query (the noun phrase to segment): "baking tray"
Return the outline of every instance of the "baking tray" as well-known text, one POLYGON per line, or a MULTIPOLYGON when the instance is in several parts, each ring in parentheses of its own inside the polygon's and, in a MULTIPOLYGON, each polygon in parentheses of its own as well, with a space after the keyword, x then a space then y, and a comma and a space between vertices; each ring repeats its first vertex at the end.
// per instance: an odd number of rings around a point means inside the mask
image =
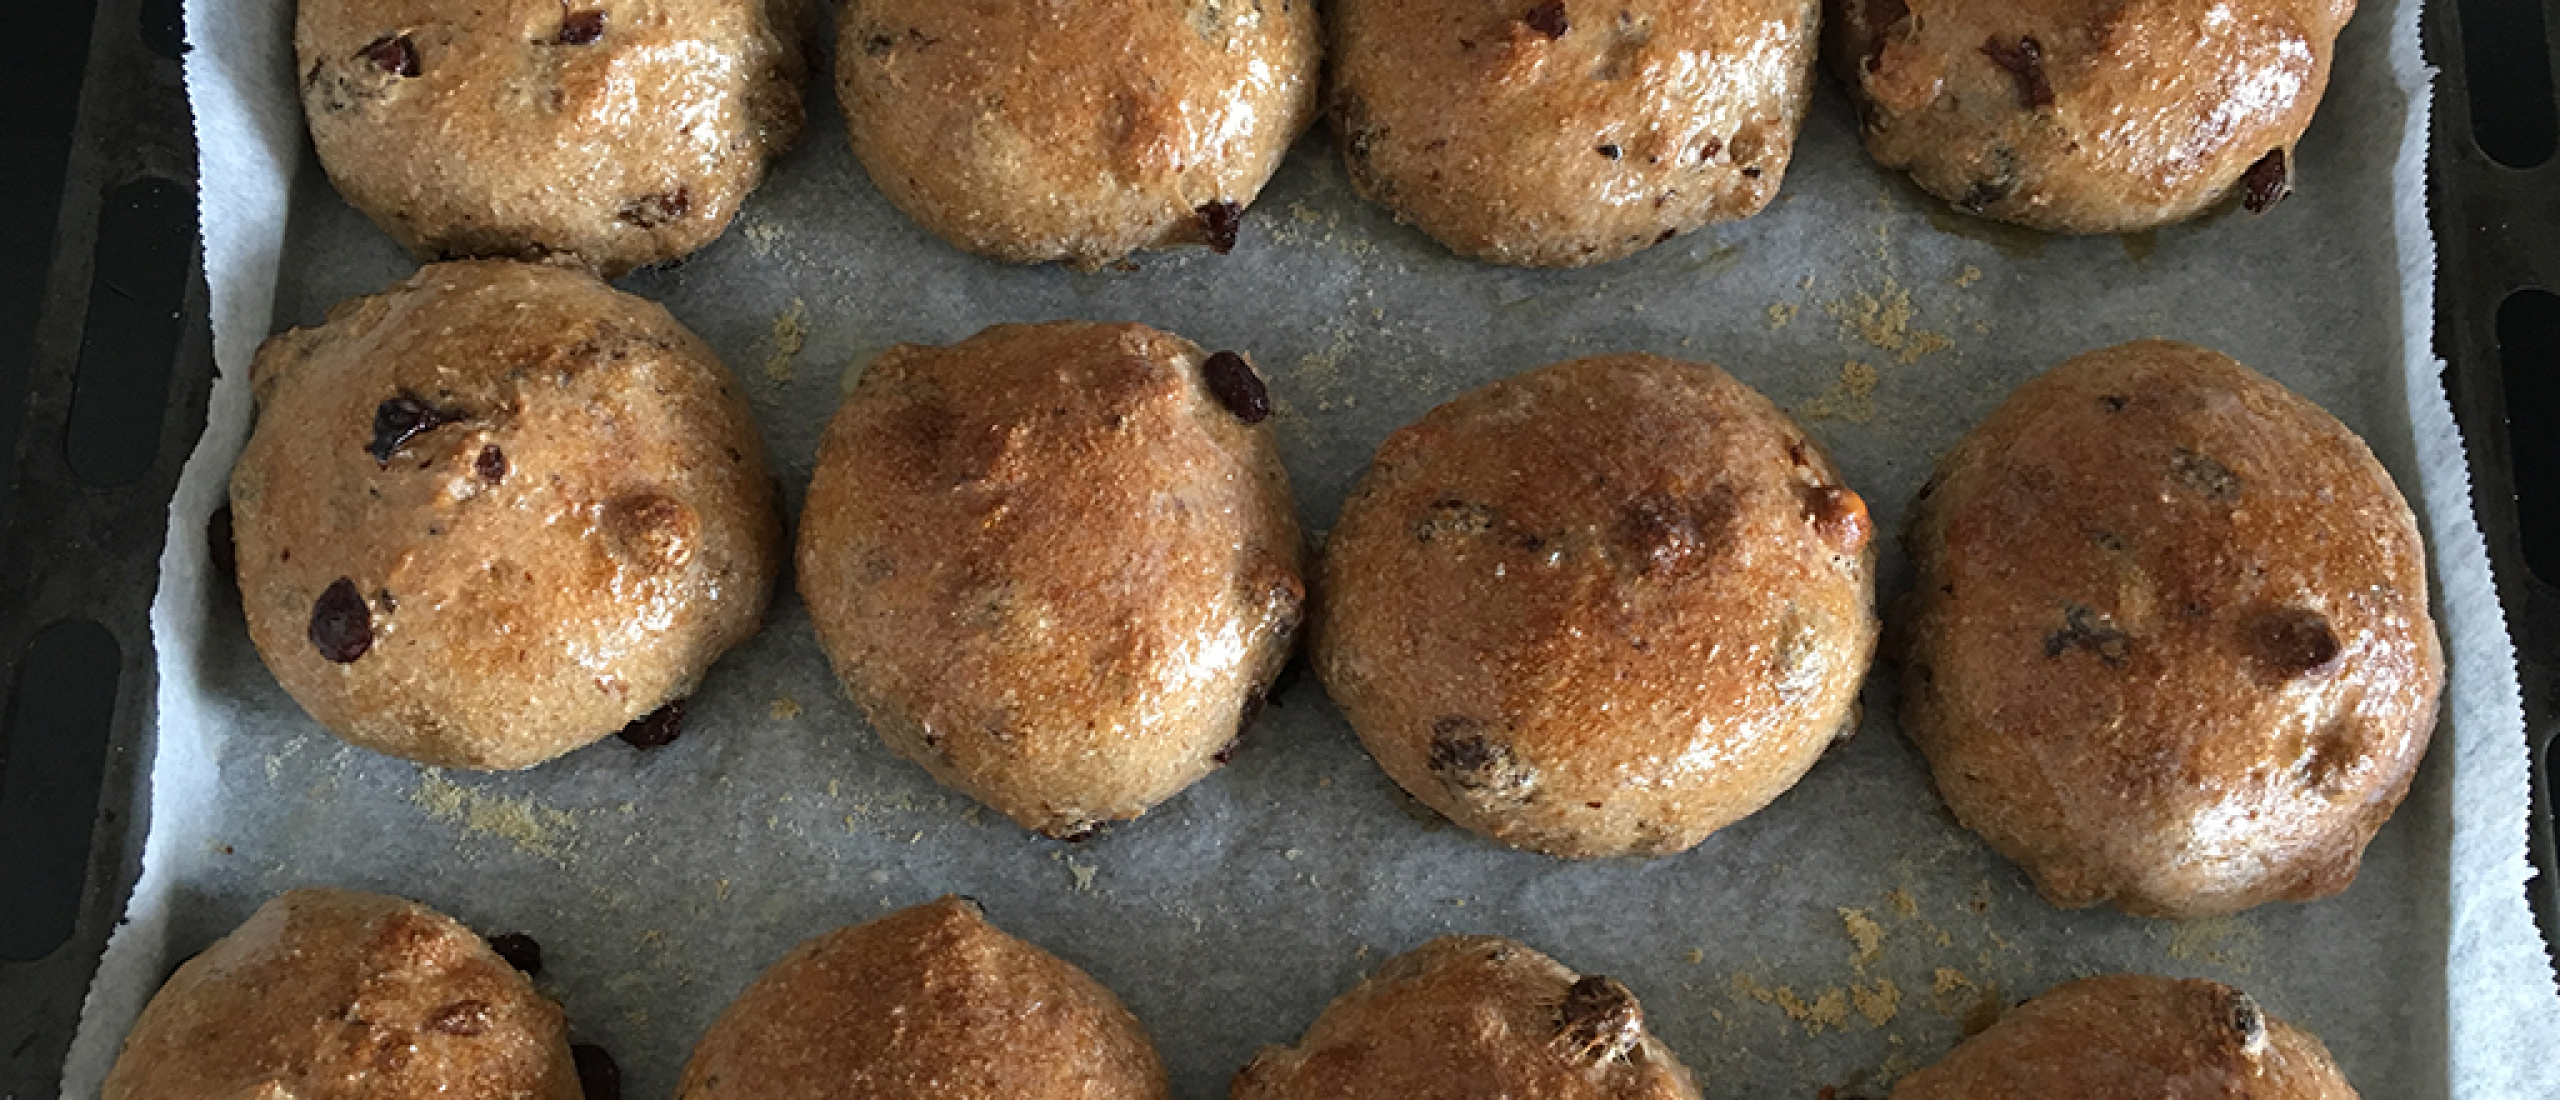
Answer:
MULTIPOLYGON (((0 335, 33 353, 0 366, 0 409, 25 411, 0 429, 0 452, 12 459, 12 479, 0 500, 0 683, 9 684, 7 757, 0 759, 0 957, 0 1096, 52 1096, 81 997, 138 866, 143 777, 134 764, 149 757, 150 642, 145 619, 168 496, 202 421, 211 372, 188 205, 193 156, 177 77, 176 4, 104 0, 50 7, 36 23, 74 33, 29 33, 17 41, 32 56, 10 71, 39 75, 44 58, 86 57, 63 160, 31 155, 13 167, 12 183, 35 198, 14 208, 56 209, 42 287, 9 300, 28 322, 0 335), (86 54, 59 46, 86 30, 86 54), (55 162, 59 203, 43 197, 55 162)), ((2431 55, 2445 66, 2435 118, 2434 203, 2442 252, 2438 340, 2452 367, 2446 379, 2469 438, 2482 522, 2516 634, 2537 761, 2548 764, 2560 622, 2551 587, 2532 574, 2536 524, 2560 508, 2547 494, 2519 500, 2516 485, 2534 486, 2533 439, 2509 439, 2506 408, 2550 408, 2550 375, 2521 360, 2553 347, 2534 304, 2512 305, 2515 287, 2558 286, 2554 165, 2520 169, 2491 161, 2474 140, 2468 65, 2478 64, 2486 102, 2523 113, 2532 129, 2530 68, 2548 73, 2549 53, 2465 47, 2459 18, 2514 19, 2520 5, 2478 4, 2479 12, 2439 5, 2425 18, 2431 55)), ((2552 929, 2550 774, 2536 768, 2536 913, 2552 929)), ((2507 48, 2536 36, 2507 25, 2481 39, 2507 48)), ((1295 1019, 1260 1030, 1275 1040, 1304 1022, 1295 1019)), ((840 140, 821 125, 809 141, 840 140)))

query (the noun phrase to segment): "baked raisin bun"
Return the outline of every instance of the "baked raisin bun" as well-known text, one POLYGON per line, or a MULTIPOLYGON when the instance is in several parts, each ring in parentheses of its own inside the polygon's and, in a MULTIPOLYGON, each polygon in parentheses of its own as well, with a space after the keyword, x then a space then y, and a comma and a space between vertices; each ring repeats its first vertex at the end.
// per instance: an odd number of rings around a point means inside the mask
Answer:
POLYGON ((1508 264, 1569 267, 1615 260, 1706 224, 1756 214, 1778 191, 1809 101, 1819 0, 1336 0, 1328 9, 1332 67, 1328 110, 1355 189, 1464 257, 1508 264))
POLYGON ((574 256, 607 276, 690 254, 718 237, 803 124, 800 94, 816 19, 812 0, 299 0, 295 37, 303 105, 321 162, 342 195, 420 259, 574 256))
POLYGON ((1220 765, 1286 659, 1302 614, 1304 553, 1289 486, 1271 433, 1265 388, 1246 359, 1135 324, 999 325, 951 347, 897 346, 872 363, 826 430, 801 525, 796 577, 838 675, 889 748, 1024 826, 1055 837, 1077 837, 1104 822, 1137 817, 1220 765))
POLYGON ((1264 1049, 1233 1081, 1230 1100, 1464 1100, 1492 1096, 1551 1098, 1555 1100, 1695 1100, 1700 1095, 1687 1068, 1647 1030, 1641 1005, 1626 985, 1605 976, 1583 976, 1518 941, 1492 936, 1447 936, 1398 957, 1330 1004, 1295 1047, 1264 1049))
POLYGON ((1321 45, 1314 0, 1053 0, 1037 4, 906 0, 852 0, 841 13, 837 81, 853 149, 884 196, 925 228, 964 250, 1016 264, 1060 261, 1089 270, 1143 248, 1202 242, 1223 253, 1236 243, 1239 220, 1314 115, 1321 45))
POLYGON ((292 1097, 298 1100, 406 1100, 458 1096, 511 1100, 582 1100, 561 1010, 471 931, 423 905, 388 896, 335 889, 298 889, 273 898, 236 930, 179 967, 140 1015, 103 1087, 103 1100, 233 1100, 244 1097, 292 1097))
POLYGON ((1966 212, 2042 230, 2070 233, 2130 232, 2186 220, 2237 194, 2251 211, 2263 211, 2289 192, 2296 148, 2326 87, 2337 34, 2354 10, 2351 0, 1830 0, 1830 62, 1859 106, 1870 155, 1966 212))
POLYGON ((1854 729, 1856 698, 1876 640, 1868 513, 1818 446, 1766 398, 1712 366, 1633 354, 1560 362, 1468 392, 1391 436, 1349 498, 1324 550, 1314 667, 1374 758, 1406 791, 1461 825, 1512 846, 1575 858, 1676 853, 1766 805, 1798 780, 1830 744, 1854 729))
POLYGON ((713 352, 656 304, 619 292, 580 270, 501 260, 432 265, 383 293, 339 304, 324 324, 270 338, 251 366, 259 418, 230 479, 240 585, 251 639, 281 684, 321 725, 353 744, 422 763, 488 769, 527 768, 609 735, 686 698, 718 656, 757 630, 782 558, 780 521, 759 438, 741 391, 713 352))
POLYGON ((2028 382, 1944 457, 1914 509, 1906 541, 1918 575, 1896 618, 1908 637, 1902 680, 1903 727, 1927 757, 1939 789, 1959 820, 2025 869, 2048 901, 2069 908, 2106 901, 2139 916, 2196 917, 2336 894, 2353 879, 2362 850, 2405 795, 2435 722, 2443 674, 2418 526, 2389 475, 2354 434, 2312 403, 2218 352, 2156 339, 2083 354, 2028 382))
POLYGON ((1962 1042, 1943 1060, 1900 1081, 1891 1094, 1892 1100, 2155 1100, 2162 1097, 2212 1097, 2233 1100, 2353 1100, 2357 1097, 2318 1038, 2267 1014, 2250 995, 2216 982, 2117 973, 2065 983, 2011 1010, 1986 1030, 1962 1042))
POLYGON ((1141 1026, 1110 991, 1072 964, 990 925, 973 901, 949 896, 806 941, 764 972, 716 1020, 684 1069, 677 1100, 904 1100, 918 1096, 1003 1097, 1012 1100, 1170 1100, 1165 1071, 1141 1026))

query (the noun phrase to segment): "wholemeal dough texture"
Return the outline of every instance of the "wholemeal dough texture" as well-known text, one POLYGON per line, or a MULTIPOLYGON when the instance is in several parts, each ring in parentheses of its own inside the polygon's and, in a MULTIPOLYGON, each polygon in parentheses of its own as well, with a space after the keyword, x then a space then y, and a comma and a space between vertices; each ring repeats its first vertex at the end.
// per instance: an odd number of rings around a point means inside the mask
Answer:
POLYGON ((2028 871, 2047 900, 2074 908, 2107 900, 2136 915, 2195 917, 2335 894, 2353 879, 2363 848, 2404 796, 2435 723, 2444 663, 2428 606, 2424 553, 2414 519, 2387 473, 2349 430, 2312 403, 2220 354, 2191 345, 2148 340, 2082 355, 2025 384, 1944 458, 1915 507, 1906 540, 1918 575, 1895 619, 1909 639, 1903 662, 1903 727, 1928 757, 1938 788, 1959 819, 2028 871))
POLYGON ((1816 444, 1768 400, 1711 365, 1619 354, 1555 364, 1468 392, 1391 436, 1347 502, 1325 548, 1313 664, 1374 758, 1409 793, 1462 825, 1511 845, 1561 856, 1658 855, 1683 850, 1778 797, 1848 730, 1876 636, 1868 513, 1816 444))
POLYGON ((1921 187, 1971 213, 2053 232, 2133 232, 2187 219, 2239 192, 2248 208, 2261 212, 2289 191, 2295 149, 2326 86, 2336 36, 2355 6, 2346 0, 1830 0, 1830 63, 1861 107, 1867 149, 1885 167, 1907 171, 1921 187))
POLYGON ((1304 604, 1304 550, 1262 383, 1246 361, 1140 325, 999 325, 955 346, 892 348, 870 367, 827 429, 802 520, 797 580, 834 667, 887 746, 1030 829, 1072 838, 1103 822, 1136 817, 1221 764, 1287 657, 1304 604))
POLYGON ((283 1096, 299 1100, 405 1100, 460 1096, 483 1100, 582 1100, 561 1010, 469 930, 420 904, 380 895, 333 889, 298 889, 270 900, 239 928, 178 968, 141 1014, 103 1088, 103 1100, 235 1100, 283 1096))
POLYGON ((303 103, 320 160, 344 197, 420 258, 575 256, 607 276, 692 253, 720 235, 772 160, 791 144, 803 125, 800 95, 815 18, 811 0, 300 0, 295 37, 303 103))
POLYGON ((259 419, 231 477, 239 578, 251 639, 282 685, 323 726, 354 744, 428 764, 504 769, 531 766, 593 741, 690 694, 714 659, 757 629, 783 553, 773 486, 744 396, 712 351, 655 304, 618 292, 581 271, 502 260, 432 265, 384 293, 339 304, 325 324, 269 339, 251 367, 259 419))
POLYGON ((682 1077, 677 1100, 906 1100, 918 1097, 982 1097, 1006 1100, 1170 1100, 1166 1073, 1142 1028, 1111 992, 1073 965, 994 927, 970 900, 947 897, 809 940, 773 965, 728 1007, 699 1043, 682 1077))
POLYGON ((1777 193, 1809 100, 1819 0, 1340 0, 1328 9, 1333 64, 1328 109, 1355 188, 1462 256, 1508 264, 1570 267, 1617 259, 1705 224, 1756 214, 1777 193))
POLYGON ((2247 994, 2216 982, 2118 974, 2067 982, 2003 1015, 1993 1026, 1963 1042, 1943 1060, 1900 1081, 1891 1094, 1892 1100, 2187 1100, 2353 1100, 2357 1097, 2318 1038, 2269 1015, 2247 994))
POLYGON ((1013 263, 1059 261, 1091 269, 1142 248, 1202 242, 1224 252, 1235 243, 1239 219, 1314 115, 1321 41, 1312 0, 850 0, 841 17, 837 85, 854 150, 885 197, 926 228, 962 249, 1013 263))
POLYGON ((1482 1097, 1517 1097, 1541 1100, 1695 1100, 1700 1095, 1687 1069, 1645 1026, 1642 1007, 1627 986, 1604 976, 1584 977, 1517 941, 1491 936, 1447 936, 1398 957, 1332 1003, 1293 1048, 1266 1048, 1236 1076, 1230 1100, 1471 1100, 1482 1097))

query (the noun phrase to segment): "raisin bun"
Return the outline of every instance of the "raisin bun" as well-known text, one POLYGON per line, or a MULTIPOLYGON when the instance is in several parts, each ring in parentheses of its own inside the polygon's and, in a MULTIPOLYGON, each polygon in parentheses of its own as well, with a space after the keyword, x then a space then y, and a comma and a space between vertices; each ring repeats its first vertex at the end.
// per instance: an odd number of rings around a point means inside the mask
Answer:
POLYGON ((1230 1100, 1461 1100, 1497 1096, 1576 1100, 1695 1100, 1700 1095, 1686 1067, 1647 1030, 1641 1005, 1625 985, 1605 976, 1584 977, 1518 941, 1492 936, 1447 936, 1398 957, 1328 1006, 1295 1047, 1265 1049, 1234 1078, 1230 1100))
POLYGON ((1165 1070, 1139 1023, 1108 989, 1068 962, 994 927, 971 900, 947 897, 808 940, 764 972, 716 1020, 684 1069, 677 1100, 904 1100, 916 1097, 1001 1097, 1010 1100, 1170 1100, 1165 1070))
POLYGON ((2336 36, 2354 9, 2353 0, 1978 0, 1830 0, 1831 62, 1862 112, 1866 147, 1876 160, 1967 212, 2042 230, 2071 233, 2130 232, 2185 220, 2238 193, 2251 211, 2263 211, 2288 193, 2294 151, 2326 86, 2336 36))
POLYGON ((1819 0, 1438 0, 1336 0, 1329 10, 1333 67, 1328 107, 1355 189, 1464 257, 1510 264, 1571 267, 1617 259, 1709 223, 1747 216, 1761 210, 1778 191, 1809 99, 1819 0))
POLYGON ((1247 361, 1140 325, 1065 323, 996 326, 952 347, 897 346, 871 365, 826 430, 803 516, 797 581, 835 669, 890 749, 1026 827, 1060 838, 1080 836, 1103 822, 1136 817, 1219 766, 1287 657, 1304 604, 1303 549, 1290 490, 1268 425, 1264 385, 1247 361))
POLYGON ((2189 918, 2335 894, 2352 880, 2363 848, 2404 796, 2434 724, 2444 665, 2428 607, 2424 556, 2415 520, 2386 472, 2353 433, 2310 402, 2218 353, 2178 342, 2144 341, 2081 355, 2026 383, 1943 459, 1915 506, 1906 541, 1918 575, 1896 618, 1909 640, 1903 663, 1903 720, 1957 818, 2025 868, 2047 900, 2069 908, 2107 901, 2138 915, 2189 918))
POLYGON ((381 895, 333 889, 298 889, 270 900, 239 928, 178 968, 142 1012, 103 1088, 103 1100, 232 1100, 244 1097, 292 1097, 301 1100, 402 1100, 457 1096, 511 1100, 582 1100, 561 1010, 471 931, 421 904, 381 895))
POLYGON ((270 338, 251 367, 259 418, 230 480, 239 578, 251 639, 282 685, 324 727, 356 745, 428 764, 497 769, 526 768, 602 738, 689 695, 716 657, 757 630, 783 553, 773 485, 744 397, 714 353, 657 305, 619 292, 579 270, 499 260, 432 265, 384 293, 339 304, 323 325, 270 338))
POLYGON ((1855 701, 1876 638, 1867 511, 1817 445, 1765 398, 1711 365, 1618 354, 1556 364, 1470 391, 1389 437, 1346 504, 1324 551, 1314 667, 1378 763, 1409 793, 1463 826, 1513 846, 1569 857, 1664 854, 1683 850, 1775 799, 1854 726, 1855 701))
POLYGON ((1012 263, 1060 261, 1089 270, 1143 248, 1202 242, 1223 253, 1235 243, 1239 219, 1314 115, 1320 44, 1314 0, 1047 0, 1043 3, 851 0, 840 17, 838 89, 854 150, 883 195, 927 229, 962 249, 1012 263))
POLYGON ((2248 994, 2216 982, 2118 974, 2070 981, 2010 1011, 1985 1031, 1962 1042, 1945 1059, 1898 1082, 1891 1100, 2156 1100, 2163 1097, 2212 1097, 2230 1100, 2355 1100, 2356 1096, 2317 1037, 2268 1015, 2248 994))
POLYGON ((809 0, 300 0, 295 35, 303 104, 322 165, 347 200, 420 258, 572 255, 610 277, 636 267, 687 255, 719 237, 773 159, 794 141, 803 123, 800 92, 815 15, 809 0))

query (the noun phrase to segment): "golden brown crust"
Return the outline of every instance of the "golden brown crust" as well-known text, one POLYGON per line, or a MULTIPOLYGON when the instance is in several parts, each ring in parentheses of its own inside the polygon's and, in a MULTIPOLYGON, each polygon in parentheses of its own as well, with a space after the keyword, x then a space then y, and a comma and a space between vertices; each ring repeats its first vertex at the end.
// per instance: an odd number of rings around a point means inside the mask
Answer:
POLYGON ((2162 1097, 2211 1097, 2220 1100, 2357 1100, 2317 1037, 2269 1016, 2246 994, 2220 983, 2120 974, 2078 980, 2055 988, 2002 1016, 1992 1027, 1968 1039, 1938 1063, 1899 1082, 1892 1100, 2157 1100, 2162 1097))
POLYGON ((1356 189, 1463 256, 1503 263, 1568 267, 1614 260, 1701 225, 1755 214, 1776 195, 1809 99, 1818 9, 1817 0, 1624 0, 1606 5, 1579 0, 1339 0, 1328 12, 1333 45, 1329 111, 1356 189))
POLYGON ((745 398, 714 354, 661 308, 569 269, 497 261, 432 265, 385 293, 341 303, 324 325, 271 338, 251 368, 260 419, 231 477, 239 576, 252 641, 280 682, 322 725, 355 744, 420 762, 482 768, 526 768, 602 737, 690 692, 717 656, 758 628, 783 552, 773 487, 745 398), (326 606, 341 614, 330 642, 364 641, 324 653, 326 606), (380 430, 404 413, 427 428, 408 435, 380 430))
MULTIPOLYGON (((802 521, 797 577, 822 641, 846 685, 890 748, 1028 828, 1062 836, 1138 815, 1212 771, 1286 658, 1304 604, 1304 547, 1270 427, 1245 423, 1203 381, 1211 358, 1190 342, 1141 325, 999 325, 953 347, 894 347, 869 368, 826 432, 802 521)), ((1223 364, 1260 395, 1260 383, 1240 357, 1223 354, 1223 364)))
POLYGON ((2413 517, 2385 471, 2351 432, 2310 402, 2221 355, 2190 345, 2148 340, 2082 355, 2029 382, 1945 457, 1914 511, 1907 542, 1919 577, 1896 616, 1910 643, 1903 670, 1903 727, 1929 758, 1938 787, 1961 821, 2029 871, 2046 899, 2067 907, 2109 901, 2134 914, 2181 917, 2231 912, 2267 901, 2324 898, 2349 884, 2365 845, 2405 794, 2434 724, 2444 664, 2428 607, 2423 549, 2413 517))
POLYGON ((2048 231, 2083 233, 2139 231, 2189 218, 2247 186, 2255 209, 2282 197, 2294 150, 2325 88, 2336 35, 2354 9, 2348 0, 1830 0, 1831 62, 1862 108, 1867 149, 1886 168, 1907 169, 1921 187, 1969 212, 2048 231), (2271 168, 2252 168, 2273 154, 2271 168))
POLYGON ((334 889, 301 889, 273 898, 238 929, 180 967, 142 1012, 103 1088, 103 1100, 232 1100, 243 1097, 289 1097, 295 1100, 392 1100, 448 1096, 511 1100, 581 1100, 560 1010, 468 929, 423 906, 396 898, 334 889))
POLYGON ((1311 0, 851 0, 841 21, 837 84, 854 150, 884 195, 923 226, 960 248, 1013 263, 1060 261, 1091 269, 1142 248, 1203 241, 1223 249, 1233 243, 1233 216, 1251 203, 1313 116, 1321 41, 1311 0))
POLYGON ((1510 845, 1571 857, 1678 852, 1761 807, 1794 783, 1836 737, 1845 734, 1876 635, 1866 511, 1817 446, 1767 400, 1713 366, 1622 354, 1553 365, 1469 392, 1391 436, 1347 503, 1325 549, 1314 665, 1378 763, 1410 793, 1459 823, 1510 845))
POLYGON ((800 90, 816 14, 805 0, 300 0, 295 37, 303 103, 321 161, 343 195, 419 258, 575 255, 607 276, 690 253, 716 238, 803 124, 800 90))
POLYGON ((1536 950, 1506 938, 1447 936, 1400 956, 1333 1002, 1293 1048, 1267 1047, 1233 1079, 1230 1099, 1456 1100, 1492 1096, 1529 1100, 1695 1100, 1699 1093, 1688 1071, 1670 1050, 1644 1028, 1641 1007, 1625 986, 1605 977, 1584 978, 1536 950))
POLYGON ((947 897, 804 942, 757 979, 712 1025, 685 1068, 677 1100, 899 1100, 925 1096, 998 1097, 1014 1100, 1165 1100, 1170 1094, 1164 1070, 1142 1028, 1112 993, 1080 969, 987 923, 973 902, 947 897))

